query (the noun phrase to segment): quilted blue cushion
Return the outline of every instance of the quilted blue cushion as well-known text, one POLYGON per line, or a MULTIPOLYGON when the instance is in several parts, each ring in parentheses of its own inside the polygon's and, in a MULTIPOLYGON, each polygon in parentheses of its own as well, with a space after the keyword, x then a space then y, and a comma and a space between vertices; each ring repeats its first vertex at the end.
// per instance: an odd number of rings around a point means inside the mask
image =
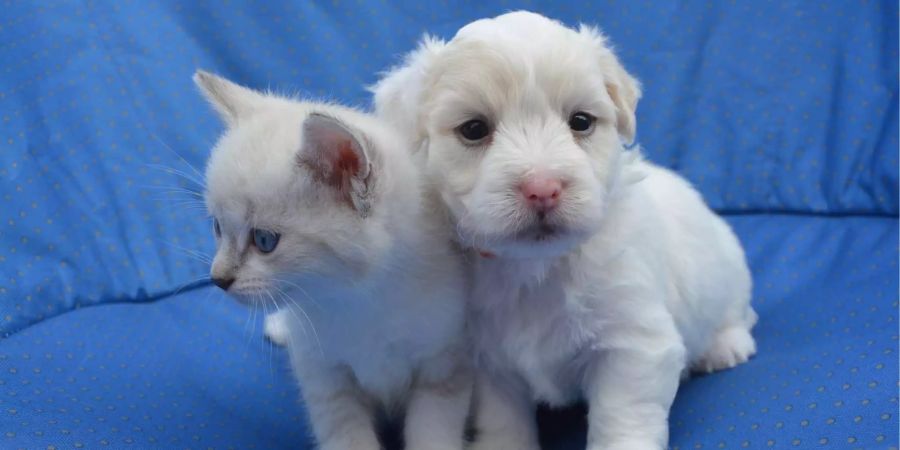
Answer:
MULTIPOLYGON (((6 339, 0 347, 0 434, 0 448, 124 448, 305 448, 309 441, 306 422, 282 349, 274 349, 260 336, 261 321, 211 288, 201 288, 153 303, 97 305, 44 321, 6 339)), ((676 449, 721 448, 884 449, 897 445, 897 263, 898 249, 897 220, 878 218, 816 218, 762 215, 731 218, 745 243, 757 280, 759 355, 733 370, 693 378, 680 389, 672 414, 671 446, 676 449)), ((584 410, 541 414, 543 448, 569 450, 584 449, 584 410)))

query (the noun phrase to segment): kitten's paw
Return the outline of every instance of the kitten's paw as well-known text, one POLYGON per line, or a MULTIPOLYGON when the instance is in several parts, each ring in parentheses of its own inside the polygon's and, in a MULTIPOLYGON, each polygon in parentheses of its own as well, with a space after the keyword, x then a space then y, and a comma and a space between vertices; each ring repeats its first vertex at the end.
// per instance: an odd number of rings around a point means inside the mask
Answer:
POLYGON ((288 328, 284 311, 280 311, 269 315, 265 318, 264 325, 264 332, 266 337, 275 344, 283 346, 287 344, 289 339, 289 328, 288 328))
POLYGON ((733 326, 719 330, 712 345, 705 355, 693 365, 695 370, 709 372, 732 368, 737 365, 745 362, 756 353, 756 344, 748 329, 742 326, 733 326))

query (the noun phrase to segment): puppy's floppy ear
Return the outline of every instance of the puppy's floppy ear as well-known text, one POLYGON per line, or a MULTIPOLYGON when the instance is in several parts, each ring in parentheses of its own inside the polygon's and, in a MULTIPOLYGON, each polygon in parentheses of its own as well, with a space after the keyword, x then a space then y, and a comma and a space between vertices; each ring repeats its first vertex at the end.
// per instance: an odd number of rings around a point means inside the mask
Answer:
POLYGON ((413 134, 414 143, 419 144, 426 138, 425 125, 421 117, 421 104, 425 95, 428 73, 435 59, 447 45, 443 40, 429 35, 424 35, 417 49, 406 55, 402 64, 389 70, 382 77, 377 83, 368 89, 373 92, 376 112, 380 117, 390 122, 401 130, 408 130, 407 135, 413 134))
POLYGON ((641 96, 641 87, 639 81, 628 73, 608 45, 606 37, 596 28, 582 24, 579 29, 579 34, 588 38, 596 47, 597 56, 605 79, 606 89, 616 108, 616 123, 619 134, 626 142, 633 142, 636 132, 636 119, 635 115, 638 101, 641 96))
POLYGON ((615 105, 617 110, 616 118, 617 122, 617 128, 621 136, 629 143, 633 142, 636 134, 636 112, 637 104, 641 96, 641 90, 640 83, 633 77, 617 62, 617 66, 614 71, 615 75, 611 76, 606 83, 607 90, 615 105))
POLYGON ((233 126, 250 115, 265 98, 263 94, 236 84, 223 78, 199 69, 193 76, 194 83, 198 86, 205 97, 218 113, 227 126, 233 126))
POLYGON ((338 193, 340 198, 365 218, 370 212, 375 175, 371 156, 374 150, 369 142, 356 131, 337 119, 323 114, 313 113, 303 122, 303 144, 297 159, 299 164, 311 170, 316 179, 338 193))

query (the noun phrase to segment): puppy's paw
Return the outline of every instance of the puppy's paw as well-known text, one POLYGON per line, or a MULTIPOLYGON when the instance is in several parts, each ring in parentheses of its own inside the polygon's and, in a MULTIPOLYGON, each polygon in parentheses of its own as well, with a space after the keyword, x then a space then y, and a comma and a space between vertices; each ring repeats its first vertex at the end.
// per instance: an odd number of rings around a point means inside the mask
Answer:
POLYGON ((709 372, 732 368, 737 365, 745 362, 756 353, 756 344, 748 329, 742 326, 732 326, 720 330, 715 337, 712 345, 705 355, 694 365, 694 370, 709 372))
POLYGON ((289 339, 289 330, 283 310, 269 315, 265 318, 264 325, 264 333, 267 338, 274 343, 281 346, 286 345, 289 339))

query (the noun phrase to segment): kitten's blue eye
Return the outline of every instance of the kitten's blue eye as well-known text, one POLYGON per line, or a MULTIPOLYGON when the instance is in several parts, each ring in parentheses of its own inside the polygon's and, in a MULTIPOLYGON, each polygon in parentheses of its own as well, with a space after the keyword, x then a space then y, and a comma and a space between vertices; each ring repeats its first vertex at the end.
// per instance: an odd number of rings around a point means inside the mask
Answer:
POLYGON ((214 230, 216 238, 221 236, 221 230, 219 221, 216 219, 214 219, 214 230))
POLYGON ((254 244, 261 253, 271 253, 276 247, 280 238, 280 234, 270 231, 253 228, 251 231, 254 244))

